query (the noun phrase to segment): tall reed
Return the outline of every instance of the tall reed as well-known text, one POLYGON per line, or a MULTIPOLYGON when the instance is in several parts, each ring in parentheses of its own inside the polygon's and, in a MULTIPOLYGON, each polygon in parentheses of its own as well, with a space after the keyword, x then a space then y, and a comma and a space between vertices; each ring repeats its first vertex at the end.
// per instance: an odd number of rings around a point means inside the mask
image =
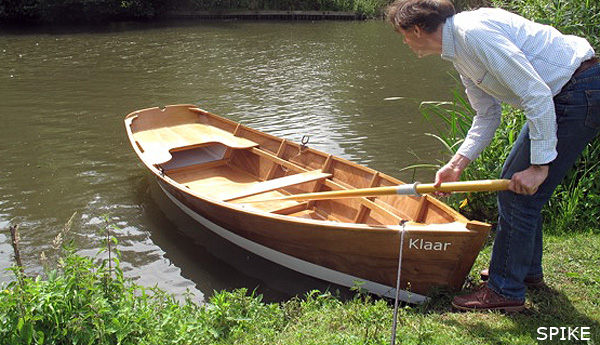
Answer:
POLYGON ((504 8, 519 14, 531 20, 552 26, 564 33, 587 38, 596 49, 600 49, 600 1, 594 0, 520 0, 513 1, 501 0, 492 0, 492 4, 496 7, 504 8))
MULTIPOLYGON (((548 205, 543 210, 545 228, 547 233, 558 234, 585 229, 590 229, 590 225, 597 224, 600 217, 600 137, 587 147, 574 167, 556 190, 548 205)), ((446 160, 454 155, 463 141, 470 127, 474 112, 461 94, 455 90, 453 100, 449 102, 422 102, 420 108, 423 116, 433 123, 437 123, 437 133, 425 133, 440 140, 446 160)), ((502 121, 491 143, 482 153, 480 157, 471 163, 461 177, 466 180, 491 179, 500 177, 502 166, 526 120, 523 111, 504 105, 502 121)), ((494 223, 497 219, 497 209, 495 195, 488 193, 472 193, 472 194, 452 196, 449 200, 450 204, 457 208, 468 217, 494 223)), ((438 169, 445 161, 427 166, 438 169)), ((592 226, 595 232, 600 233, 600 227, 592 226)))
MULTIPOLYGON (((426 120, 437 123, 437 133, 426 133, 426 135, 432 136, 438 139, 442 145, 446 160, 454 155, 464 140, 472 122, 475 112, 461 93, 456 88, 453 93, 453 100, 449 102, 421 102, 420 109, 426 120)), ((500 176, 502 166, 501 162, 505 160, 525 121, 522 112, 511 112, 505 107, 505 114, 492 142, 487 149, 483 151, 479 158, 472 162, 462 174, 462 179, 469 180, 494 179, 500 176)), ((491 193, 470 193, 463 195, 452 195, 448 201, 455 207, 460 208, 461 212, 470 218, 487 221, 492 223, 496 222, 498 216, 495 195, 491 193)), ((445 161, 434 167, 439 168, 445 161)))

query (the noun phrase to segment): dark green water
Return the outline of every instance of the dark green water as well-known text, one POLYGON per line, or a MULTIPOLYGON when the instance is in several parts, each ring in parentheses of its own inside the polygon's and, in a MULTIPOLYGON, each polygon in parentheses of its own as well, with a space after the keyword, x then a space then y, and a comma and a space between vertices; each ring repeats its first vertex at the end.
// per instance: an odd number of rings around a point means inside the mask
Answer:
MULTIPOLYGON (((400 173, 401 167, 420 162, 436 162, 443 147, 424 133, 436 131, 418 112, 418 101, 450 99, 455 83, 451 66, 436 56, 418 60, 385 22, 271 22, 217 21, 174 25, 129 24, 78 32, 0 32, 0 255, 0 269, 10 266, 12 257, 8 224, 21 223, 21 249, 28 273, 41 273, 39 258, 42 251, 51 259, 57 255, 51 243, 75 211, 74 223, 68 237, 75 240, 83 254, 95 255, 102 243, 101 229, 108 223, 119 228, 113 232, 119 238, 122 263, 127 275, 148 286, 156 285, 181 296, 188 288, 200 301, 215 289, 254 288, 274 300, 313 289, 327 287, 324 283, 288 271, 234 247, 199 227, 167 201, 135 156, 126 138, 122 118, 133 110, 159 105, 188 103, 298 143, 304 134, 310 136, 309 146, 361 163, 406 181, 413 180, 413 173, 400 173)), ((432 171, 417 174, 420 181, 432 179, 432 171)), ((1 272, 0 281, 8 281, 9 273, 1 272)))

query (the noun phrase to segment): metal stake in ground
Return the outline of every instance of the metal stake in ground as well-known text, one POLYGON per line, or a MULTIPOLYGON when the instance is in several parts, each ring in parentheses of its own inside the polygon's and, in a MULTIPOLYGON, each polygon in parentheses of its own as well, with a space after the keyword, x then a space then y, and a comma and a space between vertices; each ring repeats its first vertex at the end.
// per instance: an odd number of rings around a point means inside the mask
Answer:
POLYGON ((399 304, 399 297, 401 276, 402 256, 405 231, 405 225, 407 221, 403 220, 400 224, 402 226, 399 250, 398 263, 398 267, 396 287, 396 292, 394 304, 393 321, 392 328, 391 341, 391 345, 395 345, 396 334, 397 324, 397 316, 399 304))

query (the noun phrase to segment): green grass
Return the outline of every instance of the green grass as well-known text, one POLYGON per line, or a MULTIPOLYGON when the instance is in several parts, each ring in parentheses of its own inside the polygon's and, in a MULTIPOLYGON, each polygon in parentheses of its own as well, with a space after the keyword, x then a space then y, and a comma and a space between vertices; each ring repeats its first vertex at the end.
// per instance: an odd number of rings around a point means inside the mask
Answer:
MULTIPOLYGON (((393 306, 390 301, 357 292, 354 298, 342 300, 329 292, 314 291, 282 303, 265 303, 261 296, 243 289, 229 292, 216 292, 206 304, 198 305, 189 300, 180 303, 172 296, 157 288, 144 288, 122 277, 117 253, 112 253, 111 260, 77 256, 73 248, 67 247, 55 264, 47 264, 45 277, 23 277, 17 268, 13 269, 17 279, 0 289, 0 344, 281 344, 388 344, 390 340, 393 306)), ((539 327, 589 327, 592 341, 580 344, 597 344, 600 338, 600 235, 587 233, 546 237, 544 270, 548 288, 527 292, 527 311, 519 314, 507 314, 486 312, 456 313, 449 308, 453 293, 441 290, 433 293, 429 303, 422 305, 404 305, 400 310, 396 344, 535 344, 539 327)), ((490 246, 482 250, 467 282, 466 289, 473 288, 480 270, 488 265, 490 246)), ((107 248, 114 252, 114 239, 107 236, 107 248)), ((544 342, 544 344, 563 344, 560 340, 544 342)))

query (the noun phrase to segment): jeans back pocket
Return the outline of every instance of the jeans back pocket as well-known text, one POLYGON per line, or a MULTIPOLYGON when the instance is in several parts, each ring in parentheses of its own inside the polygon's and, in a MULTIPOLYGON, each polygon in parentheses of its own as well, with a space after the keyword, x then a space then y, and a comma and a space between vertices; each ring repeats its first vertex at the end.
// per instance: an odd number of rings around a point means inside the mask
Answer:
POLYGON ((585 90, 587 101, 588 107, 586 119, 585 124, 589 127, 600 131, 600 90, 585 90))

